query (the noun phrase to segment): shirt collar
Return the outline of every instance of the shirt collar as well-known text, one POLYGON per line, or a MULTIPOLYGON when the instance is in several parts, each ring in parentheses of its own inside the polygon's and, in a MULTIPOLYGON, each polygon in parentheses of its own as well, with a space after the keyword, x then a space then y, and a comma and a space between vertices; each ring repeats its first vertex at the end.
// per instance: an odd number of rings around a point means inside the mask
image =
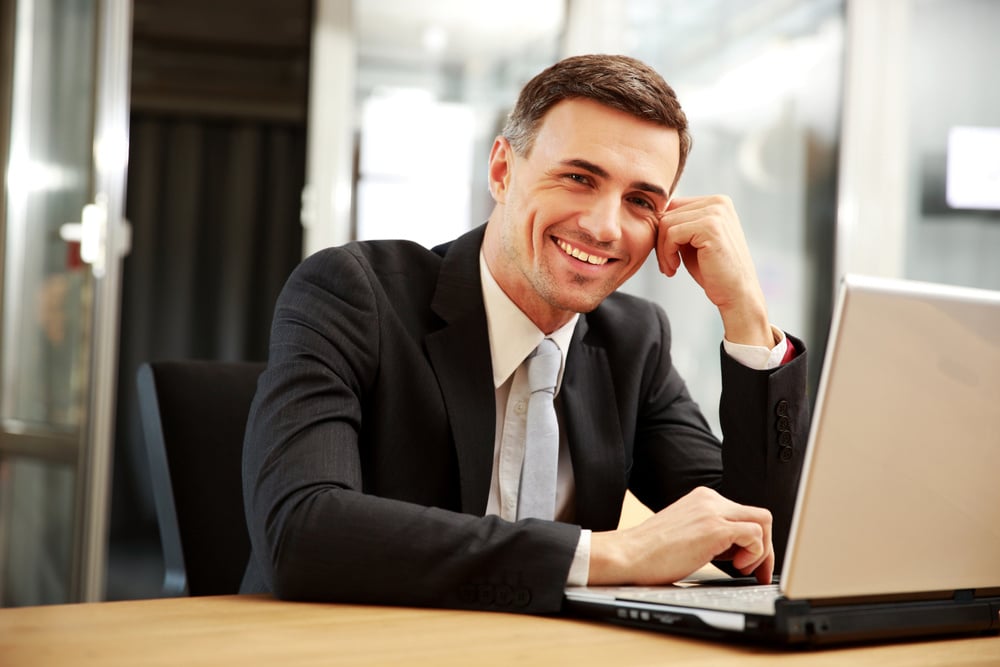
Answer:
POLYGON ((560 388, 568 351, 579 313, 575 314, 569 322, 548 336, 543 333, 509 298, 495 280, 486 263, 484 255, 480 251, 480 269, 483 297, 487 320, 495 388, 502 386, 514 373, 527 356, 547 337, 556 342, 562 356, 556 392, 560 388))

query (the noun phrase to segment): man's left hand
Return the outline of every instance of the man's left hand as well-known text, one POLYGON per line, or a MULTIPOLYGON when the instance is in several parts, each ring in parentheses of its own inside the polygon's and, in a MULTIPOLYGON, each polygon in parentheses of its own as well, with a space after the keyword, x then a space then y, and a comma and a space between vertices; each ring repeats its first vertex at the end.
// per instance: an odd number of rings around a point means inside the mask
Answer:
POLYGON ((660 271, 669 277, 674 276, 682 263, 710 300, 719 310, 722 317, 726 339, 734 343, 772 347, 775 343, 768 320, 766 303, 740 222, 730 198, 724 195, 693 197, 674 197, 660 216, 656 249, 660 271))

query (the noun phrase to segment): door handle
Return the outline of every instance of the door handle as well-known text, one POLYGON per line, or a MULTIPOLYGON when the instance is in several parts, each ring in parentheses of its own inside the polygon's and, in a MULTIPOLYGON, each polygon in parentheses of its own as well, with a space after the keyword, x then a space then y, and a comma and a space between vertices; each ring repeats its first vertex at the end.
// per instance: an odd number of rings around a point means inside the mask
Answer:
MULTIPOLYGON (((108 218, 106 197, 98 195, 94 202, 83 207, 80 222, 66 223, 60 226, 59 235, 65 242, 76 242, 80 244, 80 259, 91 266, 96 278, 104 275, 107 254, 108 218)), ((131 226, 127 220, 122 219, 116 258, 126 256, 131 248, 131 226)))

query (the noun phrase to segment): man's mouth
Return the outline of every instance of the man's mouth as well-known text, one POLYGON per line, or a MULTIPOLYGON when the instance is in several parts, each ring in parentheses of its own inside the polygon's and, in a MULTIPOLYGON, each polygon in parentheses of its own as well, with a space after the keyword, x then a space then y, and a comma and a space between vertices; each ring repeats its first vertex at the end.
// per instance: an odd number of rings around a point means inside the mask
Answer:
POLYGON ((604 265, 609 261, 609 257, 602 257, 589 254, 579 249, 560 239, 556 239, 557 245, 567 254, 583 262, 593 265, 604 265))

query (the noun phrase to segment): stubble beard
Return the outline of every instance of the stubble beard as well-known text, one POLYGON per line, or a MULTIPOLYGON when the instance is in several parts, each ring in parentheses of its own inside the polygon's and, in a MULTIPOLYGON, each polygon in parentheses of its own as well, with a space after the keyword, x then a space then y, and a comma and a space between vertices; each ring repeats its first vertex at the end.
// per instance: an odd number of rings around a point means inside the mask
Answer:
POLYGON ((573 313, 587 313, 595 309, 611 293, 603 289, 594 295, 595 281, 575 273, 572 273, 568 284, 555 278, 549 267, 542 265, 534 267, 532 275, 524 274, 537 295, 552 308, 573 313), (570 293, 573 287, 579 288, 578 293, 570 293))

